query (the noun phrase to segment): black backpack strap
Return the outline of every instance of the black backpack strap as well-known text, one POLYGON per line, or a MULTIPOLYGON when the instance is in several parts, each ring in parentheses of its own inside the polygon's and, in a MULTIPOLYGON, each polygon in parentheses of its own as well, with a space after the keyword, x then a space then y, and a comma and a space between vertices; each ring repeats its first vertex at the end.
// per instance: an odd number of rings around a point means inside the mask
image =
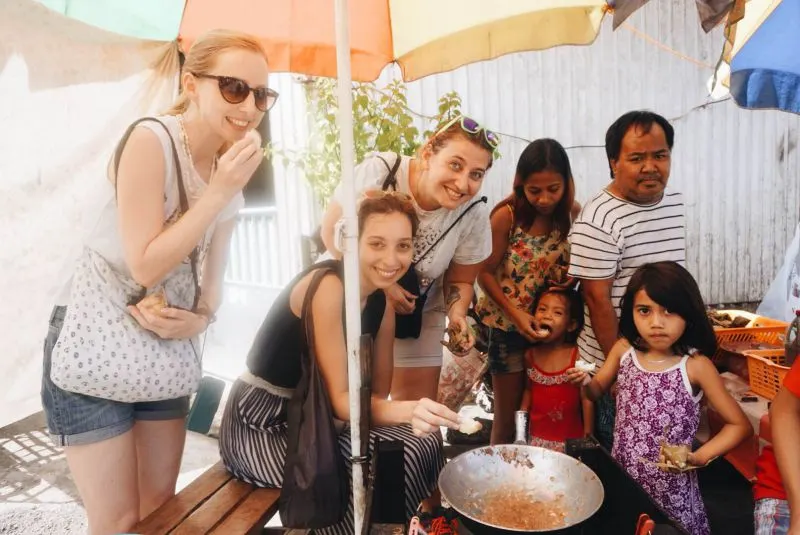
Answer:
POLYGON ((402 160, 402 156, 400 154, 396 154, 396 160, 392 166, 381 156, 377 157, 383 162, 387 169, 388 173, 382 185, 382 190, 386 192, 390 187, 393 191, 397 191, 397 182, 396 175, 402 160))
MULTIPOLYGON (((115 150, 114 157, 114 176, 115 198, 117 194, 117 178, 119 166, 122 154, 129 138, 136 126, 143 122, 148 121, 158 123, 165 130, 170 141, 173 159, 176 170, 180 206, 181 214, 186 213, 189 208, 188 199, 185 188, 179 156, 173 137, 167 126, 160 120, 154 117, 143 117, 133 122, 124 133, 115 150)), ((199 247, 195 247, 189 255, 194 283, 195 289, 192 311, 196 312, 200 297, 200 289, 198 273, 199 253, 199 247)), ((146 292, 145 288, 139 299, 143 297, 146 292)))

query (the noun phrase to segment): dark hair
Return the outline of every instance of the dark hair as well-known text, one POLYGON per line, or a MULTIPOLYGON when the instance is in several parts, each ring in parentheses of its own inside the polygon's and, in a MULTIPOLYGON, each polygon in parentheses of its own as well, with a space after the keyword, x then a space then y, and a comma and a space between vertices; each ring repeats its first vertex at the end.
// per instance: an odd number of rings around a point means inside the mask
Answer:
POLYGON ((487 170, 492 167, 494 156, 494 148, 488 145, 486 141, 483 127, 477 133, 473 134, 464 130, 461 126, 461 121, 456 121, 444 130, 438 131, 450 121, 444 120, 437 127, 436 133, 429 138, 427 142, 422 145, 419 150, 419 154, 429 146, 433 154, 437 154, 442 149, 452 140, 458 137, 462 138, 485 150, 489 155, 489 162, 487 166, 487 170))
POLYGON ((632 127, 637 127, 644 133, 649 133, 654 123, 657 124, 664 130, 667 144, 671 151, 674 141, 674 129, 667 119, 660 115, 650 111, 644 110, 637 110, 628 112, 617 119, 608 129, 606 134, 605 147, 608 160, 611 178, 614 178, 613 168, 611 166, 611 160, 618 160, 620 155, 622 142, 624 137, 632 127))
POLYGON ((537 292, 532 306, 531 313, 534 314, 543 296, 550 294, 562 296, 567 300, 568 304, 569 320, 576 322, 576 328, 572 331, 566 332, 565 341, 568 343, 575 343, 584 325, 584 303, 580 292, 573 286, 568 287, 558 286, 548 286, 546 285, 537 292))
POLYGON ((366 221, 371 215, 378 214, 383 214, 400 213, 404 215, 409 219, 412 229, 412 238, 415 236, 419 226, 419 218, 415 208, 411 199, 407 194, 399 192, 375 190, 368 190, 360 201, 358 208, 358 225, 359 235, 362 234, 366 221))
POLYGON ((532 224, 537 214, 535 207, 531 205, 524 193, 525 184, 532 174, 548 170, 559 174, 564 182, 564 193, 553 214, 554 226, 561 234, 562 238, 566 239, 571 226, 571 212, 575 197, 575 188, 569 158, 563 146, 557 140, 546 138, 535 140, 528 145, 521 154, 517 164, 512 194, 495 206, 491 214, 505 206, 510 206, 513 210, 515 224, 527 229, 532 224))
POLYGON ((650 299, 684 319, 686 326, 684 332, 674 346, 679 354, 689 354, 693 348, 707 356, 713 356, 717 349, 717 342, 714 330, 707 316, 705 306, 696 281, 686 269, 675 262, 664 261, 644 265, 633 274, 621 302, 620 332, 636 349, 646 350, 642 343, 640 334, 636 328, 633 317, 634 298, 640 290, 645 290, 650 299))

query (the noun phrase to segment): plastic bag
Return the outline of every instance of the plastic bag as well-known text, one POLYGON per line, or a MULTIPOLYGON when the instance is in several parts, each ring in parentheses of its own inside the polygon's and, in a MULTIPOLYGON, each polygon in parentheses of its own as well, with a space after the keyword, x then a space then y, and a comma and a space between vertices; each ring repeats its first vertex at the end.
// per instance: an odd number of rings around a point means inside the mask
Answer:
POLYGON ((794 311, 800 308, 800 224, 797 225, 794 237, 786 252, 782 266, 765 295, 757 310, 757 314, 763 316, 788 322, 792 321, 795 315, 794 311))

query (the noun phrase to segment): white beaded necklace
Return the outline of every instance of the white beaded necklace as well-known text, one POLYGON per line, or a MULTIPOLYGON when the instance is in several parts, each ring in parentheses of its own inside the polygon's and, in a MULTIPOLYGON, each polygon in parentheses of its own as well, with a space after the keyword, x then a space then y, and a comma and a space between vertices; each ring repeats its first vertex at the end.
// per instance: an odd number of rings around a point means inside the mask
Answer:
MULTIPOLYGON (((183 149, 189 161, 190 171, 199 177, 199 173, 196 168, 190 148, 190 144, 188 135, 186 131, 183 114, 177 115, 177 116, 183 149)), ((194 182, 196 181, 190 181, 189 183, 184 185, 191 191, 192 196, 196 198, 200 196, 201 192, 201 187, 198 187, 194 182)), ((214 175, 217 165, 217 157, 215 156, 212 162, 209 178, 214 175)))

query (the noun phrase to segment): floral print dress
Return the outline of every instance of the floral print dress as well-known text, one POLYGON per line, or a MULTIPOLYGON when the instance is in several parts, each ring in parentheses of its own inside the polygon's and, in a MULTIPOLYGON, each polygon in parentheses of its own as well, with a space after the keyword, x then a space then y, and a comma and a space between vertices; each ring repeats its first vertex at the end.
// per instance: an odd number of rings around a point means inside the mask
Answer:
POLYGON ((635 348, 630 348, 622 357, 618 374, 617 407, 612 455, 626 470, 673 519, 679 521, 691 535, 710 535, 710 529, 698 483, 697 471, 670 473, 661 470, 653 464, 658 461, 661 443, 691 445, 699 426, 700 413, 699 404, 702 394, 693 395, 686 369, 687 355, 677 365, 659 372, 652 372, 644 369, 639 362, 635 348))
MULTIPOLYGON (((569 264, 569 243, 558 230, 553 230, 550 234, 543 236, 533 236, 516 224, 510 232, 507 249, 495 272, 495 276, 505 295, 518 309, 531 313, 534 298, 539 289, 549 280, 560 282, 565 280, 569 264)), ((482 323, 488 327, 497 328, 507 332, 517 330, 512 321, 488 295, 482 293, 475 309, 482 323)))

